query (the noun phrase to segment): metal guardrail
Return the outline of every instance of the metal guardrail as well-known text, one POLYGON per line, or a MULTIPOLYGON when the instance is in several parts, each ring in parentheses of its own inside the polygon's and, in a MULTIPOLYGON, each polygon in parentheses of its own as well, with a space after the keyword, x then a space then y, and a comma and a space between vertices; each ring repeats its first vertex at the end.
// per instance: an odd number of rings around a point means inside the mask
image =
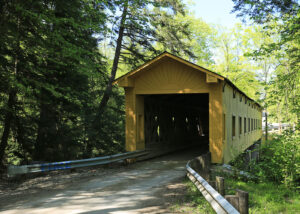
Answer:
POLYGON ((187 171, 187 175, 192 182, 193 182, 202 194, 211 205, 215 212, 219 214, 239 214, 239 212, 221 195, 203 178, 195 171, 190 167, 190 162, 192 161, 189 161, 186 166, 187 171))
POLYGON ((13 177, 19 174, 25 174, 39 172, 43 172, 57 170, 62 170, 75 168, 106 164, 116 162, 121 160, 139 157, 148 154, 148 152, 144 151, 133 151, 135 152, 130 152, 112 155, 108 156, 93 158, 78 160, 67 161, 50 163, 37 164, 29 165, 16 166, 12 165, 8 166, 8 168, 7 173, 8 177, 13 177))

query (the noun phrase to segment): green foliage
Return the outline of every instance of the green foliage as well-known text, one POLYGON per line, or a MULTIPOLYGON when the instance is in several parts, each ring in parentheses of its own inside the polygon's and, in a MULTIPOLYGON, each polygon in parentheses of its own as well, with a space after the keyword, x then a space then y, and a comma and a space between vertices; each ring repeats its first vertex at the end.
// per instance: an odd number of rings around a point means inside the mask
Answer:
POLYGON ((299 187, 300 175, 300 136, 299 131, 294 132, 290 131, 286 131, 284 134, 271 141, 266 142, 263 146, 261 152, 261 158, 257 164, 253 163, 251 167, 251 172, 258 176, 261 180, 265 180, 270 181, 277 183, 282 183, 289 187, 299 187))
POLYGON ((250 162, 249 166, 245 166, 245 156, 246 155, 242 154, 230 163, 234 166, 241 170, 245 170, 250 172, 255 177, 254 181, 265 182, 272 182, 278 184, 283 184, 290 188, 299 188, 300 184, 300 136, 299 131, 287 130, 282 135, 278 135, 273 138, 273 140, 265 142, 260 149, 260 158, 258 162, 254 161, 250 162))
POLYGON ((239 170, 248 171, 252 176, 256 177, 246 179, 245 177, 242 178, 237 174, 233 176, 224 175, 225 178, 226 194, 234 194, 236 189, 240 189, 249 193, 249 213, 296 213, 300 212, 300 199, 299 195, 300 177, 300 136, 299 131, 286 130, 282 135, 275 135, 273 139, 264 143, 260 149, 260 158, 257 163, 254 159, 249 165, 245 165, 245 155, 242 154, 230 163, 239 170))
POLYGON ((126 1, 119 1, 119 4, 110 11, 112 15, 108 17, 107 23, 112 24, 112 29, 109 33, 108 39, 102 43, 107 45, 109 50, 105 50, 109 55, 110 49, 113 54, 118 49, 116 41, 121 28, 120 27, 121 14, 113 12, 116 10, 121 12, 126 4, 128 4, 124 25, 124 31, 121 48, 120 61, 121 66, 124 69, 128 69, 127 72, 135 68, 166 50, 167 50, 177 55, 185 54, 192 57, 194 56, 190 50, 190 46, 186 39, 189 38, 190 33, 188 27, 189 23, 182 20, 174 19, 174 17, 179 16, 184 17, 186 11, 185 6, 181 0, 157 0, 153 1, 145 0, 130 0, 126 1))
MULTIPOLYGON (((124 92, 114 87, 108 94, 109 99, 103 99, 109 84, 114 79, 116 71, 124 73, 166 50, 217 72, 227 77, 248 95, 261 103, 269 112, 271 121, 299 124, 300 100, 299 43, 299 6, 293 1, 288 1, 283 4, 277 1, 259 1, 265 6, 262 12, 258 11, 254 1, 236 1, 236 10, 245 14, 254 8, 250 15, 258 24, 262 19, 267 24, 262 26, 244 27, 239 24, 227 31, 210 25, 190 14, 181 0, 131 0, 97 1, 87 0, 63 1, 3 0, 0 5, 0 141, 0 160, 5 163, 27 163, 33 161, 52 161, 75 159, 119 152, 124 151, 124 92), (106 100, 104 111, 98 111, 102 100, 106 100), (124 32, 118 47, 119 32, 123 28, 124 32), (253 7, 246 11, 248 3, 253 7), (124 16, 124 24, 120 22, 124 16), (283 17, 276 17, 279 13, 283 17)), ((286 164, 286 182, 294 178, 286 164)))
POLYGON ((268 213, 279 213, 292 214, 300 212, 300 198, 298 192, 292 190, 284 185, 280 184, 274 184, 273 182, 269 182, 265 181, 260 183, 255 183, 247 181, 242 181, 235 179, 229 178, 225 178, 225 182, 226 194, 235 194, 235 189, 240 189, 249 193, 249 213, 258 214, 263 213, 261 214, 268 213))
POLYGON ((186 200, 190 203, 195 206, 192 210, 196 213, 204 213, 206 214, 211 213, 215 213, 210 204, 209 204, 201 193, 197 188, 191 181, 187 179, 184 184, 188 187, 187 188, 186 200))
POLYGON ((270 38, 274 37, 277 39, 261 44, 253 54, 255 60, 272 56, 276 58, 275 76, 273 79, 272 85, 270 85, 266 77, 264 94, 271 92, 267 89, 274 87, 275 95, 273 100, 272 97, 265 96, 264 105, 267 111, 272 110, 271 114, 276 115, 277 122, 283 121, 300 125, 300 106, 299 102, 300 92, 299 86, 300 78, 299 74, 300 64, 300 24, 300 6, 299 1, 293 0, 278 1, 276 0, 264 0, 260 1, 252 0, 233 0, 235 5, 233 11, 237 13, 239 17, 249 18, 256 23, 260 24, 266 33, 270 38), (286 113, 285 118, 281 118, 282 111, 286 113), (274 109, 278 109, 278 111, 274 113, 274 109), (267 108, 271 105, 271 109, 267 108))
MULTIPOLYGON (((272 213, 279 213, 292 214, 300 212, 300 197, 297 191, 289 188, 282 184, 274 184, 273 182, 263 181, 259 183, 248 181, 243 181, 236 178, 228 177, 225 175, 222 176, 225 178, 225 187, 226 195, 234 195, 236 189, 240 189, 249 193, 249 213, 257 214, 272 213)), ((191 181, 188 180, 184 182, 187 187, 186 199, 188 203, 191 203, 190 209, 186 211, 189 213, 215 213, 209 204, 196 187, 191 181)), ((177 209, 175 206, 176 211, 180 210, 180 204, 177 209)))
POLYGON ((191 26, 191 22, 187 19, 188 17, 186 13, 185 5, 180 1, 167 0, 165 1, 161 1, 164 6, 170 5, 168 6, 172 8, 172 10, 166 10, 162 7, 156 7, 149 12, 151 19, 151 24, 156 28, 155 35, 155 48, 161 52, 166 51, 170 52, 178 56, 186 56, 190 58, 195 58, 195 54, 192 50, 192 46, 188 40, 191 40, 192 34, 190 26, 191 26))
MULTIPOLYGON (((97 41, 93 34, 101 35, 106 31, 105 22, 105 8, 112 6, 102 1, 30 1, 19 1, 2 1, 0 8, 1 31, 0 38, 1 44, 0 51, 0 78, 1 82, 0 97, 0 120, 1 140, 0 144, 1 162, 10 163, 24 163, 34 161, 55 161, 80 158, 93 155, 90 151, 85 149, 93 132, 87 125, 92 120, 90 110, 99 97, 94 95, 102 90, 106 79, 104 59, 98 52, 97 41)), ((118 113, 110 116, 111 118, 118 117, 118 113)), ((112 136, 107 143, 115 141, 112 136)), ((123 126, 119 122, 112 125, 123 126)), ((97 144, 96 140, 93 145, 97 144)))
POLYGON ((125 127, 123 91, 115 88, 109 92, 109 100, 104 110, 99 114, 99 104, 103 99, 108 83, 109 77, 108 72, 112 67, 113 62, 116 61, 115 70, 120 60, 125 69, 135 67, 161 51, 155 48, 158 43, 176 53, 180 50, 187 55, 192 55, 184 38, 188 38, 187 23, 173 21, 172 17, 177 14, 185 14, 184 4, 180 0, 160 1, 139 0, 93 1, 89 0, 61 1, 46 1, 42 0, 34 1, 15 1, 2 1, 0 7, 0 81, 0 162, 5 164, 9 163, 20 164, 29 163, 33 161, 54 161, 85 158, 100 155, 124 152, 125 127), (124 27, 124 35, 121 42, 121 56, 114 59, 119 31, 124 27), (123 14, 124 24, 120 23, 123 14), (124 8, 128 9, 122 14, 124 8))
POLYGON ((217 55, 215 69, 215 71, 226 77, 232 81, 235 85, 253 99, 259 101, 260 97, 258 93, 261 89, 261 84, 257 78, 258 72, 261 68, 261 65, 257 62, 253 62, 253 60, 245 54, 250 50, 255 50, 255 37, 253 37, 253 33, 258 37, 258 30, 252 27, 244 27, 240 24, 236 24, 234 28, 228 30, 220 28, 218 31, 216 43, 217 55))

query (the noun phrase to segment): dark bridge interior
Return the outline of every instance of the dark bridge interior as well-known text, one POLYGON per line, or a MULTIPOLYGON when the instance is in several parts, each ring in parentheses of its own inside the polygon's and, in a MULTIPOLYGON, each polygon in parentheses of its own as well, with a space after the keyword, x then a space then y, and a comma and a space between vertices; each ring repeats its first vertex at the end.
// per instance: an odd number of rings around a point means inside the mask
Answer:
POLYGON ((209 128, 209 94, 164 94, 162 95, 146 95, 144 98, 145 122, 145 143, 146 149, 156 147, 169 147, 197 145, 205 148, 202 149, 208 150, 209 128))

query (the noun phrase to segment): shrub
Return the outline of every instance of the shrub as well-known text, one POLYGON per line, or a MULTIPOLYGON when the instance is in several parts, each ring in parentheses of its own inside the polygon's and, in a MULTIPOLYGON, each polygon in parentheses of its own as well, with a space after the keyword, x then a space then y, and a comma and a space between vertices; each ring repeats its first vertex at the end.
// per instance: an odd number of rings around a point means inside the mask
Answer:
POLYGON ((250 162, 249 167, 245 164, 245 154, 242 154, 230 163, 237 168, 241 170, 246 170, 249 168, 250 173, 258 178, 258 181, 264 182, 265 181, 270 181, 276 183, 282 183, 289 187, 299 187, 300 179, 300 131, 287 130, 281 135, 277 135, 271 140, 266 142, 261 146, 260 151, 260 159, 258 162, 254 161, 250 162))
POLYGON ((298 131, 287 130, 281 135, 276 136, 272 141, 267 141, 261 148, 261 157, 258 163, 252 162, 250 168, 251 172, 257 176, 262 180, 272 181, 278 183, 283 183, 289 187, 295 187, 299 184, 300 174, 300 132, 298 131))

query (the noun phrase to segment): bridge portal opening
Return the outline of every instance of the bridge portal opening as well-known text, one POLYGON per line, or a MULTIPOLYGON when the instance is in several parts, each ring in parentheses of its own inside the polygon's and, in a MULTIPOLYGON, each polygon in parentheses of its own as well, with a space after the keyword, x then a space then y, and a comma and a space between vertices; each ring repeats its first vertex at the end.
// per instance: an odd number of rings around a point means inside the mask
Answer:
POLYGON ((159 148, 174 148, 172 149, 194 146, 201 146, 201 149, 209 151, 209 94, 161 94, 159 95, 144 95, 144 108, 145 122, 144 120, 145 145, 146 149, 159 148))

